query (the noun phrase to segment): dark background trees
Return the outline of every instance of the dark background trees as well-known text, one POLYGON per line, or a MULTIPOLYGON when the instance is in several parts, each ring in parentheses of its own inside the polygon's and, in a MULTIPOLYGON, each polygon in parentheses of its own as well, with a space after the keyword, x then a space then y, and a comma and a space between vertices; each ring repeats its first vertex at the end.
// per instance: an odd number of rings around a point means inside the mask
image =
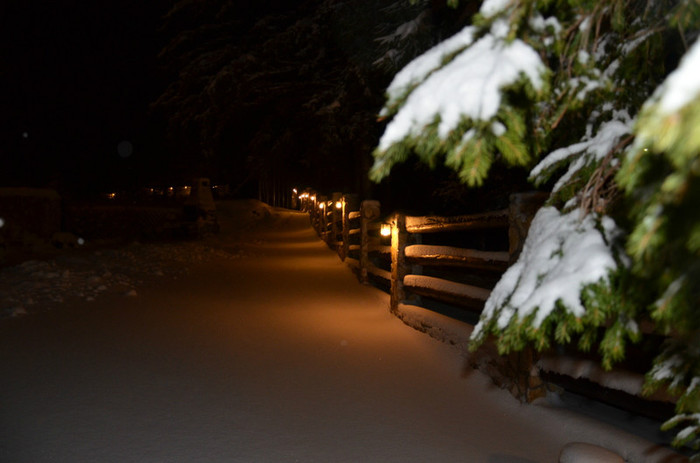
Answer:
POLYGON ((0 155, 3 161, 0 177, 1 185, 52 186, 65 194, 81 195, 160 184, 185 183, 198 174, 229 185, 240 196, 257 196, 258 185, 313 187, 323 191, 339 190, 383 198, 389 206, 410 207, 427 198, 425 207, 462 207, 475 203, 449 172, 408 164, 381 185, 371 184, 367 178, 372 152, 384 127, 378 117, 386 88, 395 73, 410 60, 462 27, 480 2, 463 2, 459 9, 448 8, 445 1, 371 0, 319 0, 238 2, 230 1, 108 1, 97 4, 79 0, 57 3, 40 0, 3 2, 0 28, 4 45, 0 57, 0 155), (127 143, 131 150, 119 152, 120 143, 127 143))

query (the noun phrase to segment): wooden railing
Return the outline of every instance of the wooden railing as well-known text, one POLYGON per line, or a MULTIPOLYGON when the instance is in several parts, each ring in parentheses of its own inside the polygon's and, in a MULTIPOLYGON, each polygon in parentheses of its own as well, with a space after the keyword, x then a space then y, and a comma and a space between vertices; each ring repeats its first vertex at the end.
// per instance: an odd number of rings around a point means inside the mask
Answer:
MULTIPOLYGON (((292 203, 307 213, 319 236, 353 268, 363 283, 372 282, 389 290, 391 311, 416 329, 425 329, 424 321, 420 320, 415 325, 405 317, 403 303, 426 307, 426 298, 465 308, 467 314, 479 315, 496 282, 520 254, 531 220, 546 198, 546 194, 533 192, 510 195, 508 208, 476 214, 453 216, 409 216, 399 213, 383 215, 379 201, 368 200, 360 202, 356 196, 337 193, 325 197, 309 190, 299 194, 292 203)), ((503 356, 499 355, 494 344, 487 343, 477 355, 470 355, 470 364, 485 371, 498 384, 509 389, 518 398, 529 401, 541 396, 546 389, 541 375, 576 392, 598 399, 611 396, 614 404, 652 417, 662 417, 670 410, 668 397, 639 398, 608 388, 604 373, 597 373, 580 381, 567 368, 595 362, 551 351, 538 363, 540 355, 529 349, 503 356), (594 383, 602 385, 601 389, 595 389, 594 383)), ((644 378, 641 374, 624 371, 624 377, 641 383, 644 378)), ((614 377, 622 373, 617 371, 609 373, 614 377)))
POLYGON ((409 216, 399 213, 382 216, 380 202, 371 200, 359 202, 357 196, 337 193, 327 196, 308 190, 299 194, 298 203, 300 209, 309 213, 311 222, 320 237, 346 261, 356 272, 363 283, 379 280, 389 288, 392 312, 404 301, 415 302, 422 296, 477 311, 481 310, 491 291, 492 285, 516 258, 521 249, 530 221, 546 196, 541 193, 524 193, 511 195, 508 209, 460 216, 409 216), (425 239, 430 235, 449 235, 460 234, 467 245, 440 243, 440 239, 425 239), (499 237, 488 240, 498 243, 495 249, 474 246, 476 241, 484 241, 484 234, 499 237), (464 236, 477 231, 481 236, 464 236))

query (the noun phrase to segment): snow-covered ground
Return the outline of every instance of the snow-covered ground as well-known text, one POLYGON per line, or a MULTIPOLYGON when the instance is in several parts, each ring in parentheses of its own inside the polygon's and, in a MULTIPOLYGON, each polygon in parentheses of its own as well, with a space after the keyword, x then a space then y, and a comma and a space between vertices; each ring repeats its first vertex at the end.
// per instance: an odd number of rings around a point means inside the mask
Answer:
MULTIPOLYGON (((221 235, 200 243, 136 244, 126 248, 65 254, 49 262, 31 262, 1 270, 0 277, 0 305, 8 316, 0 320, 0 462, 466 462, 511 463, 556 462, 563 447, 572 442, 584 442, 610 449, 630 461, 684 461, 647 438, 634 434, 635 426, 620 427, 573 410, 554 398, 531 405, 522 405, 480 373, 469 370, 459 351, 403 324, 388 312, 388 296, 375 288, 360 285, 345 265, 314 235, 304 214, 271 209, 254 201, 220 204, 221 235)), ((590 451, 584 446, 569 446, 565 460, 590 451)))

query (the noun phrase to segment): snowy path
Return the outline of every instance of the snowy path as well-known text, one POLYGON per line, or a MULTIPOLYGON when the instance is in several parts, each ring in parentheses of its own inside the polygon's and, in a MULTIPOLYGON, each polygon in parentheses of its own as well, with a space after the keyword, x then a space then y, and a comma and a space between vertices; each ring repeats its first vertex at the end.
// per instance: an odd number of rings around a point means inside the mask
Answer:
MULTIPOLYGON (((0 462, 472 462, 505 463, 556 462, 560 448, 569 441, 588 441, 611 448, 632 461, 659 461, 669 454, 648 442, 555 407, 521 405, 479 373, 464 374, 464 361, 456 350, 404 325, 387 311, 388 297, 378 290, 358 284, 346 266, 316 238, 302 214, 280 213, 267 220, 269 227, 259 229, 246 257, 200 263, 187 279, 152 279, 139 288, 137 298, 109 293, 92 302, 78 301, 59 310, 0 320, 0 462)), ((219 239, 225 250, 227 235, 219 239)))

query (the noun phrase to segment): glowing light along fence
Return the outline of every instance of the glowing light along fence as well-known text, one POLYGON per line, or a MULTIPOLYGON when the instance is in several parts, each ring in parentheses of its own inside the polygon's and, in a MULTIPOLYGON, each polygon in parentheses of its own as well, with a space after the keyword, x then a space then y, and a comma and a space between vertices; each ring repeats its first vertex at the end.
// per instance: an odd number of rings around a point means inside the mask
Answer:
POLYGON ((309 214, 312 225, 323 240, 339 253, 339 257, 355 269, 361 281, 365 283, 371 278, 379 278, 389 284, 392 312, 402 303, 422 296, 479 311, 490 294, 490 288, 438 276, 425 274, 424 268, 450 268, 448 273, 459 276, 460 269, 487 272, 500 275, 514 262, 521 249, 532 217, 546 197, 540 193, 524 193, 511 195, 508 209, 477 214, 454 216, 408 216, 398 213, 382 218, 380 202, 369 200, 359 202, 356 195, 333 193, 329 198, 308 189, 297 196, 298 207, 309 214), (498 230, 506 237, 508 249, 490 251, 437 244, 423 244, 423 235, 474 231, 490 232, 498 230), (377 263, 389 261, 383 266, 377 263))

